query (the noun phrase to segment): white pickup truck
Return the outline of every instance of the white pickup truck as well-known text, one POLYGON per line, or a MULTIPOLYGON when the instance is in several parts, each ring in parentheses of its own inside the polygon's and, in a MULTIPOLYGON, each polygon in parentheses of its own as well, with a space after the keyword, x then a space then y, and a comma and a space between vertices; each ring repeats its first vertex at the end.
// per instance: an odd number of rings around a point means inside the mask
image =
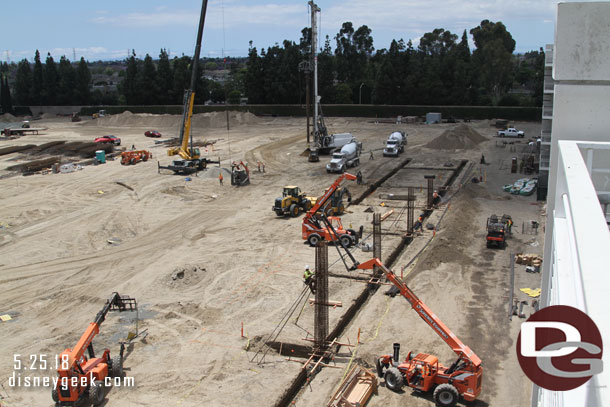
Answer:
POLYGON ((500 137, 514 137, 523 138, 525 134, 523 131, 519 131, 515 128, 509 128, 506 130, 501 130, 497 132, 497 136, 500 137))

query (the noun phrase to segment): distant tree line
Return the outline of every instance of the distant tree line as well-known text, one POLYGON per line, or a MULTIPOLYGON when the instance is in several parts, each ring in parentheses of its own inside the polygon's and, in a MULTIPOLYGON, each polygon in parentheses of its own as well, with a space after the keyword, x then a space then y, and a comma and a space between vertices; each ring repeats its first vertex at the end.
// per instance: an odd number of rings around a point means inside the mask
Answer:
MULTIPOLYGON (((186 56, 174 57, 171 61, 166 50, 162 49, 156 63, 148 53, 143 60, 137 59, 134 50, 127 60, 123 81, 119 87, 119 104, 136 105, 174 105, 183 103, 184 91, 190 87, 193 58, 186 56)), ((221 103, 228 99, 233 103, 238 103, 243 90, 243 79, 244 73, 237 62, 229 60, 217 62, 204 59, 198 63, 197 81, 195 87, 195 104, 203 104, 208 101, 215 103, 221 103), (224 84, 204 77, 204 70, 210 71, 218 70, 219 66, 226 67, 228 73, 224 79, 224 84)))
POLYGON ((33 66, 25 59, 21 60, 17 66, 13 87, 14 103, 21 106, 38 105, 82 105, 91 103, 91 94, 90 89, 91 75, 86 62, 83 57, 75 67, 65 56, 60 57, 59 65, 55 62, 52 56, 48 53, 44 64, 42 64, 38 49, 35 54, 33 66))
MULTIPOLYGON (((416 49, 411 41, 393 40, 388 49, 374 50, 370 27, 364 25, 356 29, 351 22, 345 22, 335 37, 335 50, 331 50, 331 39, 327 36, 318 56, 318 72, 319 90, 323 103, 351 103, 448 105, 541 105, 544 74, 544 54, 542 50, 529 52, 524 55, 514 55, 515 41, 502 23, 483 20, 480 25, 470 30, 476 49, 471 53, 466 29, 460 37, 441 27, 423 35, 416 49), (507 91, 518 88, 527 96, 514 96, 507 91)), ((304 27, 299 44, 285 40, 281 46, 277 44, 260 52, 250 43, 245 80, 245 91, 250 103, 304 103, 304 75, 299 70, 299 63, 310 58, 311 30, 304 27)))
MULTIPOLYGON (((328 35, 318 55, 318 84, 322 102, 340 104, 469 105, 540 106, 542 102, 544 71, 544 54, 542 50, 514 55, 515 41, 502 23, 485 20, 469 31, 476 48, 471 52, 466 29, 460 37, 441 27, 424 34, 415 48, 411 41, 393 40, 388 49, 375 50, 371 29, 365 25, 355 28, 351 22, 345 22, 334 38, 334 51, 328 35)), ((37 50, 32 65, 24 58, 18 64, 0 65, 0 91, 2 112, 11 111, 13 105, 179 105, 183 103, 184 90, 190 86, 192 58, 184 55, 170 58, 166 50, 162 48, 156 61, 147 53, 143 59, 138 58, 134 50, 126 60, 115 63, 89 63, 83 58, 75 64, 62 55, 58 64, 48 53, 44 65, 37 50), (91 65, 95 75, 115 79, 119 86, 106 87, 105 80, 96 80, 93 91, 91 65), (12 77, 12 97, 8 79, 12 77)), ((258 52, 251 40, 248 58, 203 58, 198 65, 195 103, 239 103, 241 97, 246 96, 250 104, 299 104, 305 102, 306 77, 303 62, 311 59, 311 30, 305 27, 298 43, 286 40, 258 52)))

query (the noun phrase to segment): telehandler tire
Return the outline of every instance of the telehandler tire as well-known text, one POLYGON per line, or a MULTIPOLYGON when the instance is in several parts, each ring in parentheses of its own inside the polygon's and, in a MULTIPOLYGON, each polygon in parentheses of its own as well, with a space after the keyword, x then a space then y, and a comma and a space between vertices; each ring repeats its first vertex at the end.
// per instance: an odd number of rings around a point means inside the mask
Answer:
POLYGON ((402 375, 399 370, 395 367, 391 367, 386 370, 384 377, 385 382, 387 388, 391 390, 396 392, 400 391, 404 383, 404 379, 402 375))
POLYGON ((459 394, 456 388, 450 384, 446 383, 438 386, 435 388, 433 395, 434 400, 437 406, 442 407, 451 407, 455 406, 459 398, 459 394))
POLYGON ((120 356, 121 355, 118 355, 111 358, 112 367, 111 370, 111 376, 114 377, 122 377, 123 375, 123 371, 122 360, 120 356))
POLYGON ((353 238, 348 235, 349 234, 345 234, 341 235, 339 239, 340 239, 341 245, 347 248, 351 247, 351 246, 353 242, 353 238))
POLYGON ((96 381, 90 385, 88 392, 88 398, 91 405, 96 406, 101 405, 103 402, 105 397, 103 383, 102 381, 96 381))
POLYGON ((56 388, 53 388, 52 391, 52 398, 55 403, 58 403, 59 401, 58 392, 56 388))
POLYGON ((317 233, 313 233, 309 235, 307 240, 310 245, 310 246, 315 247, 317 244, 321 239, 320 235, 317 234, 317 233))

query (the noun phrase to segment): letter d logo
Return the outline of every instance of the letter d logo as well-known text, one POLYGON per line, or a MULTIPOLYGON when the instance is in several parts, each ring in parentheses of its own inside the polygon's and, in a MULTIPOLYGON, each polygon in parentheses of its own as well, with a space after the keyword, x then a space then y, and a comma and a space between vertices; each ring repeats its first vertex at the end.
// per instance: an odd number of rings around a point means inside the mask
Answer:
POLYGON ((543 388, 554 391, 565 391, 574 389, 587 382, 592 376, 603 370, 602 358, 603 348, 601 335, 597 327, 588 315, 575 308, 567 306, 551 306, 542 309, 532 315, 522 326, 517 342, 517 356, 522 369, 527 376, 536 384, 543 388))

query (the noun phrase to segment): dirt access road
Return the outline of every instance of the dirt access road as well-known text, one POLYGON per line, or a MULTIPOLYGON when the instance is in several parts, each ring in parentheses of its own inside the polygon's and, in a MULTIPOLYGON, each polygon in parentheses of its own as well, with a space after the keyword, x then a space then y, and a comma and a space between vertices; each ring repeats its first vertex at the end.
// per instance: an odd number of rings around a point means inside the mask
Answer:
MULTIPOLYGON (((183 177, 157 174, 156 162, 169 163, 164 149, 142 135, 150 122, 165 135, 177 135, 178 117, 122 114, 75 124, 59 118, 43 121, 48 133, 2 141, 3 145, 38 144, 56 140, 85 141, 104 134, 121 136, 124 146, 151 149, 155 160, 133 166, 121 166, 118 160, 67 174, 20 176, 1 179, 0 218, 0 314, 10 314, 14 319, 0 324, 0 380, 4 405, 51 406, 50 388, 10 386, 10 377, 53 376, 53 365, 44 370, 14 370, 14 354, 25 360, 43 354, 51 357, 74 344, 113 291, 137 298, 140 308, 139 330, 148 329, 148 336, 129 347, 125 363, 126 375, 135 378, 135 387, 112 388, 107 395, 106 406, 211 405, 273 405, 302 367, 273 353, 262 366, 250 362, 249 342, 270 333, 302 290, 302 265, 314 263, 313 252, 300 238, 300 218, 277 218, 270 209, 285 184, 296 184, 311 195, 320 195, 337 177, 325 172, 326 157, 316 164, 306 162, 302 119, 280 118, 263 119, 234 113, 229 133, 220 117, 205 114, 195 118, 195 139, 218 140, 206 153, 212 159, 221 156, 223 168, 213 167, 188 181, 183 177), (241 188, 228 186, 230 161, 241 159, 250 162, 252 185, 241 188), (256 172, 257 159, 266 163, 266 173, 256 172), (218 185, 218 171, 225 173, 225 186, 218 185), (246 338, 240 336, 242 322, 246 338)), ((380 149, 391 130, 406 130, 410 141, 404 157, 411 157, 410 167, 436 167, 466 159, 478 163, 482 153, 491 164, 482 168, 488 182, 464 187, 453 199, 436 236, 414 267, 405 270, 410 287, 484 360, 485 376, 481 405, 526 405, 530 386, 517 365, 513 349, 520 320, 507 321, 509 251, 542 252, 542 229, 537 236, 515 234, 506 250, 487 250, 484 244, 484 220, 492 213, 510 213, 519 227, 523 221, 540 218, 541 208, 532 197, 507 197, 500 186, 521 177, 506 170, 511 147, 495 148, 494 131, 487 121, 470 124, 490 141, 449 150, 423 147, 437 136, 457 125, 402 125, 370 123, 367 119, 328 119, 332 132, 350 131, 365 144, 360 168, 366 182, 373 182, 398 165, 398 159, 381 157, 380 149)), ((433 352, 449 363, 454 355, 399 298, 388 299, 380 289, 361 311, 340 340, 353 342, 360 327, 364 344, 357 348, 354 360, 371 363, 377 355, 391 351, 392 342, 403 342, 403 356, 411 348, 433 352)), ((367 209, 385 213, 389 208, 379 206, 378 192, 402 192, 407 187, 424 185, 423 170, 403 169, 343 217, 345 224, 364 225, 366 235, 373 215, 367 209)), ((296 405, 311 406, 325 404, 344 371, 327 368, 295 398, 296 405)), ((107 346, 117 353, 119 340, 135 329, 132 316, 110 314, 95 341, 98 351, 107 346)), ((383 387, 369 405, 433 405, 428 396, 393 393, 383 387)), ((289 324, 278 340, 297 344, 312 331, 313 311, 307 306, 298 322, 289 324)), ((398 244, 405 227, 405 217, 397 218, 402 202, 392 202, 397 211, 384 222, 384 254, 398 244)), ((344 278, 331 278, 329 298, 349 304, 362 289, 362 283, 344 278)), ((400 270, 431 236, 427 231, 404 251, 393 269, 400 270)), ((22 153, 0 156, 0 171, 10 165, 33 159, 22 153)), ((536 288, 539 277, 518 269, 518 286, 536 288)), ((531 134, 539 134, 539 124, 516 124, 531 134)), ((331 310, 331 330, 344 309, 331 310)), ((346 368, 352 355, 338 356, 337 364, 346 368)), ((367 260, 371 254, 355 250, 358 261, 367 260)), ((345 274, 342 264, 334 264, 330 271, 345 274)), ((349 185, 354 196, 367 188, 349 185)), ((336 252, 329 251, 331 265, 337 260, 336 252)), ((418 191, 420 205, 424 195, 418 191)))

